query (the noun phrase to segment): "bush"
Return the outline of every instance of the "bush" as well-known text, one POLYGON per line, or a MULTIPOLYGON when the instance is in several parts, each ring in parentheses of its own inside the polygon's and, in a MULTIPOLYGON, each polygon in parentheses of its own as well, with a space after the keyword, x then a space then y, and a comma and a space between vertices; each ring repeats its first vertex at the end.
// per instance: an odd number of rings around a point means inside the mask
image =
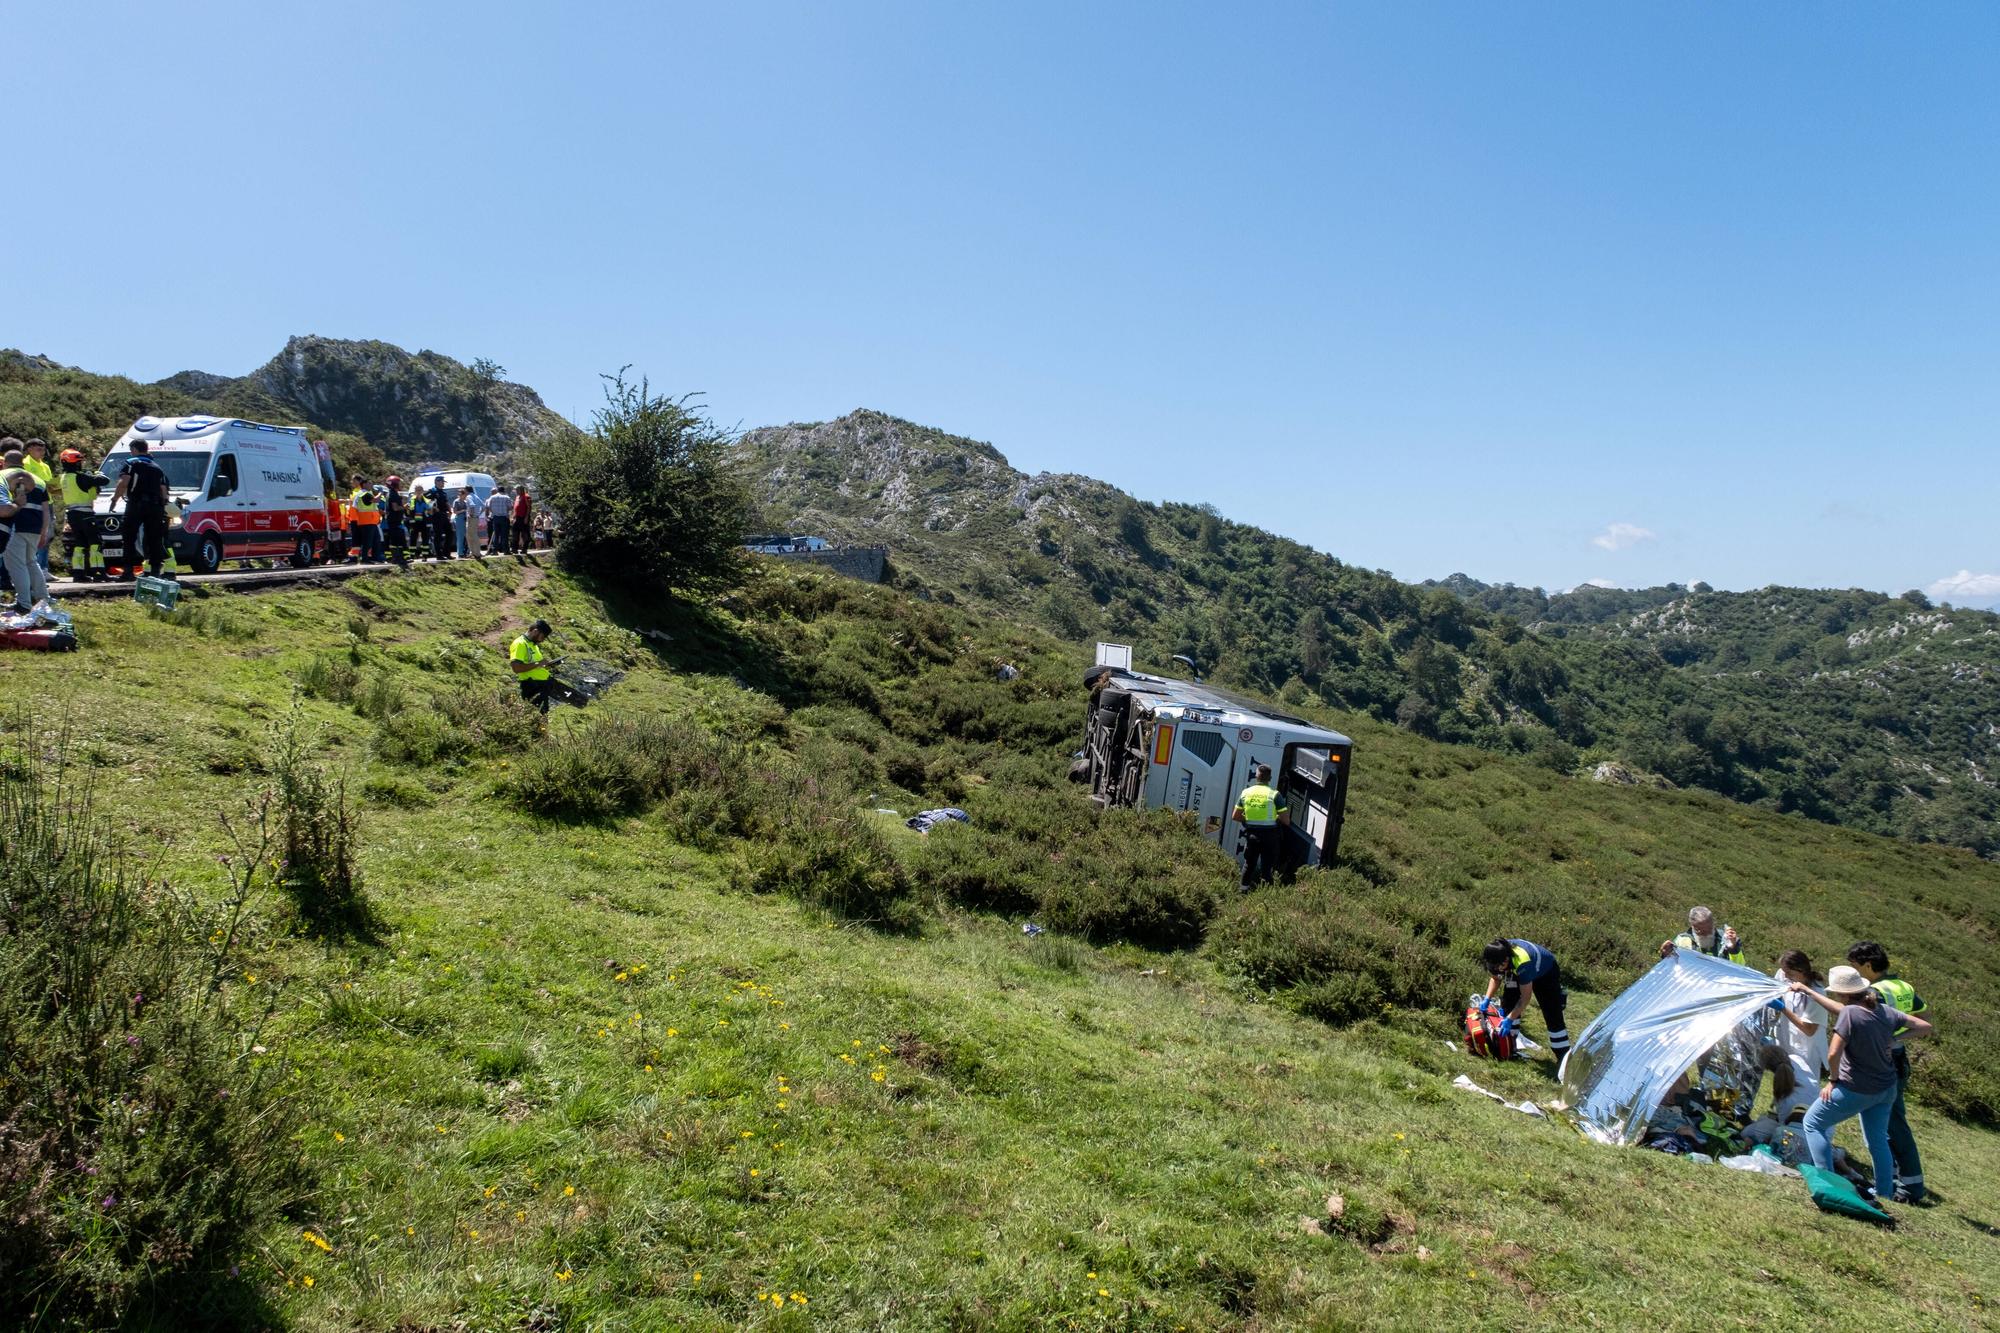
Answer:
POLYGON ((330 781, 313 759, 318 743, 295 708, 272 731, 276 785, 269 794, 276 807, 280 853, 278 881, 307 932, 329 938, 371 937, 378 925, 356 862, 359 839, 358 818, 348 800, 344 778, 330 781))
POLYGON ((48 787, 33 779, 0 784, 0 1108, 0 1313, 9 1327, 105 1328, 142 1303, 165 1315, 228 1298, 213 1280, 231 1252, 300 1194, 291 1117, 281 1113, 278 1066, 250 1059, 251 1026, 262 1016, 239 1012, 241 990, 224 981, 242 905, 261 867, 254 857, 235 867, 239 892, 221 930, 202 919, 192 901, 138 880, 111 852, 85 792, 65 788, 60 768, 48 787))
POLYGON ((1293 1009, 1328 1022, 1343 1023, 1376 1016, 1391 1008, 1452 1008, 1471 969, 1463 959, 1448 955, 1449 935, 1440 916, 1405 909, 1400 920, 1374 903, 1369 883, 1351 870, 1302 870, 1293 886, 1266 887, 1237 902, 1216 925, 1210 944, 1218 959, 1256 986, 1273 992, 1293 1009))
POLYGON ((758 784, 765 795, 745 858, 744 886, 758 892, 780 891, 846 918, 896 929, 914 928, 917 918, 908 879, 877 824, 852 806, 852 794, 811 774, 797 776, 769 774, 770 781, 758 784))
POLYGON ((689 786, 721 791, 733 787, 743 791, 741 750, 688 723, 665 719, 608 717, 528 750, 511 771, 504 788, 514 803, 526 812, 548 818, 584 821, 598 820, 639 811, 689 786))
POLYGON ((565 517, 557 558, 575 572, 624 585, 684 591, 714 588, 734 581, 741 566, 740 544, 748 508, 747 492, 724 458, 730 436, 688 399, 652 395, 647 381, 628 382, 622 372, 606 378, 606 401, 587 436, 565 436, 530 448, 528 464, 539 480, 542 501, 565 517))
POLYGON ((305 695, 338 703, 348 703, 354 700, 359 682, 358 672, 350 662, 328 654, 319 654, 314 656, 300 672, 298 678, 299 687, 305 695))
POLYGON ((1161 949, 1197 946, 1235 876, 1233 862, 1213 844, 1195 838, 1180 817, 1165 811, 1095 810, 1072 788, 1018 783, 1010 779, 981 789, 969 807, 972 823, 936 826, 910 857, 917 880, 970 908, 1036 916, 1043 926, 1098 942, 1123 940, 1161 949))

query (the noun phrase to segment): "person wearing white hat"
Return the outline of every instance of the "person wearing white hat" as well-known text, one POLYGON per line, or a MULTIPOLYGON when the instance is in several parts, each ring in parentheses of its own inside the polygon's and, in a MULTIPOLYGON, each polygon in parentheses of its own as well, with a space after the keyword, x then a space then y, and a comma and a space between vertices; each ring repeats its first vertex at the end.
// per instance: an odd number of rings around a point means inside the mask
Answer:
POLYGON ((1814 1165, 1831 1170, 1833 1161, 1832 1134, 1842 1121, 1859 1116, 1873 1166, 1878 1204, 1894 1198, 1896 1171, 1887 1126, 1899 1087, 1892 1051, 1899 1027, 1908 1038, 1928 1035, 1932 1029, 1926 1020, 1900 1013, 1876 995, 1865 978, 1854 967, 1843 965, 1832 968, 1824 995, 1802 982, 1793 982, 1791 991, 1807 995, 1834 1017, 1825 1064, 1832 1075, 1807 1113, 1802 1126, 1814 1165))

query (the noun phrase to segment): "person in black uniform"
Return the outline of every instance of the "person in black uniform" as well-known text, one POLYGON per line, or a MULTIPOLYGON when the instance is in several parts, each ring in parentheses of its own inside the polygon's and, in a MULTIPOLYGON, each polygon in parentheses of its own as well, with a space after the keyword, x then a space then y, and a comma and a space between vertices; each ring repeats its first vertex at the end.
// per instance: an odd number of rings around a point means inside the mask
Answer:
POLYGON ((126 578, 135 578, 137 562, 144 558, 149 576, 158 577, 166 554, 168 483, 165 473, 148 455, 149 441, 139 437, 128 444, 131 456, 119 475, 111 506, 114 511, 121 500, 125 503, 124 538, 126 578))

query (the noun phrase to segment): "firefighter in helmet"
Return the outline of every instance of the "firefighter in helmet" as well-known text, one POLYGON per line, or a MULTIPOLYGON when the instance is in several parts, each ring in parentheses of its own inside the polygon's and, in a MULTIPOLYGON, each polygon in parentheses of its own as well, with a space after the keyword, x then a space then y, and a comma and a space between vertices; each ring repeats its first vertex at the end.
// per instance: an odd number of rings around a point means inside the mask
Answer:
POLYGON ((67 448, 59 455, 60 470, 58 484, 66 515, 67 557, 71 579, 101 581, 107 576, 100 526, 94 507, 97 497, 110 482, 102 473, 85 470, 84 456, 79 449, 67 448))

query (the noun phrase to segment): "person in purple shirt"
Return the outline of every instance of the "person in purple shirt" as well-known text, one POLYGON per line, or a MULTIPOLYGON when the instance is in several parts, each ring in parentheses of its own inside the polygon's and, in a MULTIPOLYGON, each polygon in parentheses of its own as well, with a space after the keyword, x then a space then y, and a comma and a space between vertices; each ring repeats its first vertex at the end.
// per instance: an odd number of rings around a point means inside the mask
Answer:
POLYGON ((1849 965, 1832 968, 1824 994, 1796 981, 1790 990, 1808 996, 1834 1017, 1825 1065, 1831 1076, 1807 1114, 1802 1125, 1814 1166, 1832 1169, 1832 1133, 1841 1122, 1859 1116, 1874 1168, 1876 1203, 1880 1204, 1894 1197, 1897 1174, 1887 1126, 1900 1087, 1893 1052, 1899 1030, 1904 1037, 1922 1037, 1933 1031, 1930 1023, 1912 1015, 1902 1014, 1877 996, 1861 973, 1849 965))

